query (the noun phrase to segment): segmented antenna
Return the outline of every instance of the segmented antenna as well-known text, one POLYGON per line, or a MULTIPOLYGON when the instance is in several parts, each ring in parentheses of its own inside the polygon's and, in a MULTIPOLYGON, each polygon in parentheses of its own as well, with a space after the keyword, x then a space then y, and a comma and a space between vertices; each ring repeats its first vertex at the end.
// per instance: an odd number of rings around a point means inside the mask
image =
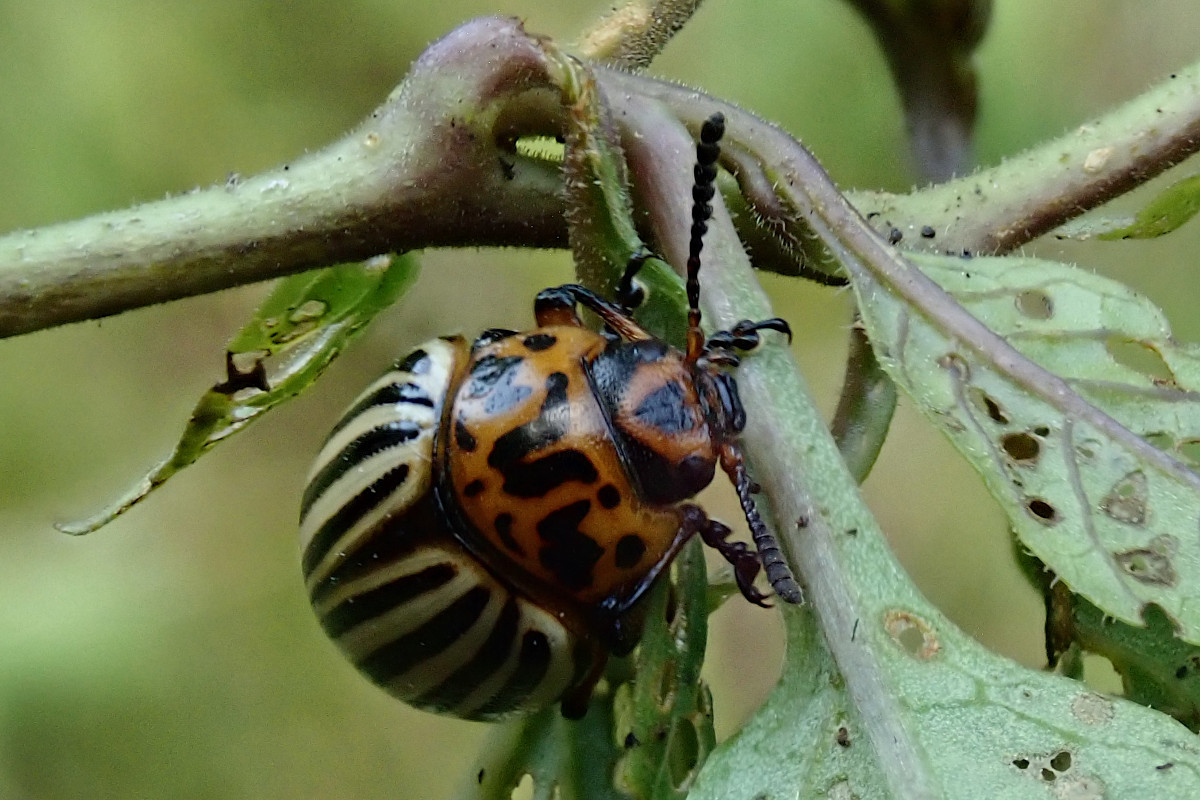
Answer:
POLYGON ((699 280, 700 256, 712 211, 711 202, 715 194, 716 164, 720 154, 719 140, 724 136, 725 122, 724 115, 718 112, 708 118, 701 127, 700 136, 696 146, 696 161, 694 172, 692 218, 687 265, 686 288, 688 300, 688 326, 686 359, 690 362, 696 361, 703 352, 705 339, 700 326, 701 314, 699 307, 699 280))

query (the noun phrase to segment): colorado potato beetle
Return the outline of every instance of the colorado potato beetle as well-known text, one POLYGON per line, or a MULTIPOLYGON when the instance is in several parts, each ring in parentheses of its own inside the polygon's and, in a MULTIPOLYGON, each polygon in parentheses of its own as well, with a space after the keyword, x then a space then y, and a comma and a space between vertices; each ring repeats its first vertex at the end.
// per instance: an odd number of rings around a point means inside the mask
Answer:
POLYGON ((360 396, 333 429, 311 471, 301 510, 302 563, 310 597, 324 630, 370 680, 414 707, 470 719, 491 720, 530 712, 560 701, 565 716, 581 717, 609 655, 630 653, 641 635, 640 601, 686 542, 696 533, 730 563, 744 597, 765 604, 753 581, 762 565, 778 597, 799 603, 801 593, 757 511, 737 440, 746 419, 731 369, 766 329, 791 335, 784 320, 746 321, 706 339, 700 329, 698 259, 709 219, 724 119, 716 114, 703 126, 698 145, 690 251, 687 267, 688 323, 686 348, 683 352, 650 335, 630 316, 636 293, 632 280, 643 260, 633 258, 619 285, 616 303, 573 283, 541 291, 535 301, 536 328, 528 332, 488 329, 471 344, 456 335, 434 339, 413 350, 360 396), (718 463, 735 485, 758 550, 727 540, 730 530, 688 500, 711 482, 718 463), (592 310, 606 326, 599 334, 582 325, 576 306, 592 310))

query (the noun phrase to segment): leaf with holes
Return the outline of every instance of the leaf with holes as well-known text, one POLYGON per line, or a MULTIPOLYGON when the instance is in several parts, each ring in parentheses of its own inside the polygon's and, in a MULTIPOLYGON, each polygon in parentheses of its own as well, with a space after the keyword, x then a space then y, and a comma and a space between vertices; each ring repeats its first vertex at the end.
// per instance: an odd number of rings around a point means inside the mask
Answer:
POLYGON ((1199 764, 1194 736, 1169 718, 1123 699, 1100 696, 1077 681, 1025 668, 992 653, 958 630, 922 597, 893 562, 881 534, 863 529, 855 550, 846 549, 855 575, 874 565, 873 583, 855 598, 856 649, 870 654, 876 678, 894 704, 866 717, 836 669, 823 636, 806 608, 787 611, 787 660, 781 682, 760 711, 710 758, 688 800, 779 797, 892 798, 914 796, 969 800, 1022 800, 1039 797, 1096 798, 1137 796, 1151 786, 1155 798, 1192 798, 1200 791, 1199 764), (908 739, 903 768, 926 777, 915 785, 885 774, 868 732, 890 714, 908 739))
POLYGON ((1111 616, 1139 626, 1145 606, 1154 602, 1175 620, 1182 638, 1200 644, 1200 478, 1191 468, 1188 449, 1200 441, 1200 349, 1173 341, 1163 315, 1149 301, 1114 281, 1066 265, 1033 259, 913 257, 920 268, 976 317, 1025 356, 1053 374, 1018 384, 1008 362, 1019 354, 979 355, 987 349, 950 339, 926 319, 882 292, 863 293, 862 315, 886 369, 984 477, 991 492, 1001 502, 1022 542, 1069 586, 1111 616))
POLYGON ((254 316, 230 342, 226 356, 227 378, 201 396, 172 455, 151 470, 123 496, 92 518, 58 526, 62 531, 75 535, 93 532, 140 502, 178 472, 265 413, 307 389, 379 312, 394 303, 415 281, 419 269, 414 256, 387 256, 292 276, 281 280, 254 316))

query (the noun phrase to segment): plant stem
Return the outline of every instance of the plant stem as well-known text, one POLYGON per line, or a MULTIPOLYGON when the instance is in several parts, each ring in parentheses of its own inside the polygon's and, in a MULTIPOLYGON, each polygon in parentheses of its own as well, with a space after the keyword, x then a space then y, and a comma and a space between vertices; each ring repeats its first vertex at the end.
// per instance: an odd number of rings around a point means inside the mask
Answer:
MULTIPOLYGON (((775 530, 788 541, 789 563, 796 565, 829 647, 857 707, 895 798, 933 798, 940 794, 914 730, 907 724, 896 693, 879 661, 880 649, 855 643, 855 629, 863 611, 862 593, 833 538, 847 527, 861 530, 882 542, 882 536, 863 503, 796 366, 780 343, 762 348, 737 371, 748 420, 743 441, 776 522, 775 530), (808 472, 806 466, 823 462, 824 470, 808 472), (836 502, 837 515, 830 515, 823 507, 836 502), (824 462, 813 450, 823 450, 824 462)), ((659 246, 670 263, 681 264, 687 260, 692 138, 663 106, 630 93, 610 94, 617 120, 626 127, 625 146, 636 185, 642 187, 659 246)), ((702 306, 706 321, 712 328, 728 328, 741 319, 763 319, 772 312, 724 206, 716 201, 704 250, 702 306)), ((907 582, 893 560, 894 580, 907 582)))

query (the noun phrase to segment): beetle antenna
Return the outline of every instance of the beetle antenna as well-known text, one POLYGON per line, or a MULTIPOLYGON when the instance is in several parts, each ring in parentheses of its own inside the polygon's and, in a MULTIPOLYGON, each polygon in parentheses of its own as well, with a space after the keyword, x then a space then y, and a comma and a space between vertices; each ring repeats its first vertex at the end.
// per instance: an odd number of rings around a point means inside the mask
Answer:
POLYGON ((715 182, 717 174, 716 162, 720 153, 719 141, 724 136, 725 122, 724 115, 718 112, 708 118, 702 125, 696 148, 696 162, 694 170, 692 217, 687 265, 686 286, 688 301, 688 326, 686 360, 693 364, 703 354, 705 338, 700 326, 701 314, 699 307, 699 281, 700 255, 712 210, 711 202, 715 194, 715 182))

